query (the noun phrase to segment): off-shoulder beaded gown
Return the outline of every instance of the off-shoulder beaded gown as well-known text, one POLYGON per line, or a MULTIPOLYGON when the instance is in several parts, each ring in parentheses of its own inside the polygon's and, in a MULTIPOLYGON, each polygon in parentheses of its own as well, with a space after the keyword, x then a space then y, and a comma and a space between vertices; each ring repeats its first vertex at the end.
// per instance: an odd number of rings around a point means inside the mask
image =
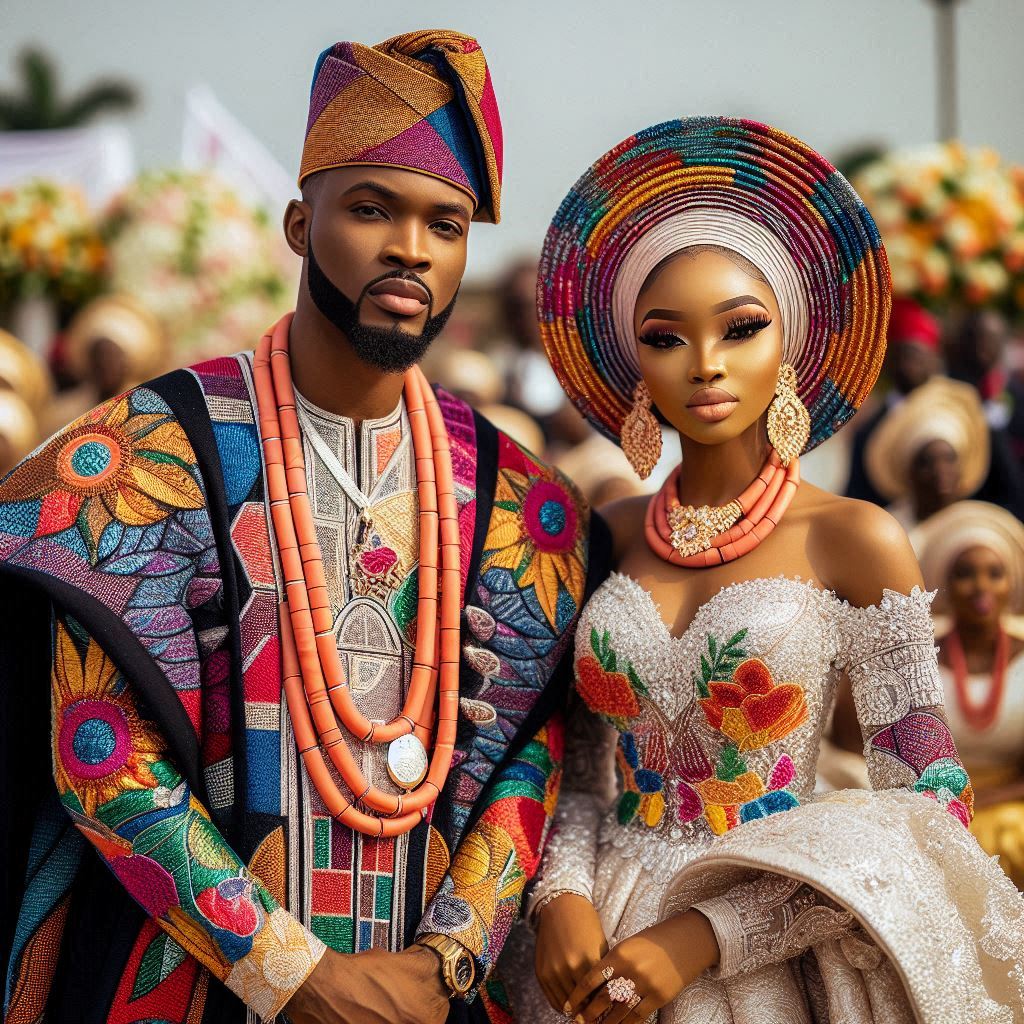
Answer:
MULTIPOLYGON (((927 594, 887 592, 879 606, 857 609, 808 582, 785 578, 757 579, 729 586, 703 605, 681 638, 672 637, 649 593, 630 577, 614 573, 584 609, 577 632, 575 670, 579 708, 571 714, 563 793, 541 872, 531 898, 531 911, 557 892, 574 891, 593 899, 611 945, 651 925, 665 915, 694 905, 710 918, 722 950, 720 966, 697 980, 658 1015, 661 1022, 724 1024, 935 1021, 1008 1024, 1024 1012, 1024 903, 966 830, 973 794, 945 723, 927 594), (843 671, 850 676, 874 792, 850 791, 816 799, 813 792, 819 742, 843 671)), ((519 1024, 565 1020, 548 1007, 533 976, 532 938, 524 925, 513 938, 502 966, 519 1024)))

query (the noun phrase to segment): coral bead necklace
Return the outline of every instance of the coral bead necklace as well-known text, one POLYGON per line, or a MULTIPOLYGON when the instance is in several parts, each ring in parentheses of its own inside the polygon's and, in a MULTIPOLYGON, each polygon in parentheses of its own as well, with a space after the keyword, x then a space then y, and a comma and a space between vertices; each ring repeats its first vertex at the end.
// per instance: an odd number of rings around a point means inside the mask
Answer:
POLYGON ((798 458, 793 458, 785 468, 776 450, 772 449, 761 472, 739 497, 727 505, 719 507, 682 506, 677 495, 682 466, 677 466, 648 504, 645 523, 645 536, 652 551, 670 564, 688 568, 707 568, 734 560, 750 552, 773 531, 787 509, 800 483, 798 458))
POLYGON ((991 727, 998 716, 1004 694, 1006 670, 1009 662, 1010 640, 1006 631, 1001 625, 998 632, 988 691, 983 701, 977 702, 971 698, 968 685, 969 673, 966 656, 959 632, 956 628, 946 637, 944 644, 950 667, 954 676, 957 703, 960 713, 969 726, 976 731, 983 731, 991 727))
POLYGON ((453 755, 458 716, 461 592, 459 525, 447 431, 435 397, 418 367, 407 371, 404 388, 416 469, 420 538, 416 645, 410 684, 401 713, 390 722, 371 721, 357 708, 337 649, 320 548, 306 486, 306 472, 289 357, 290 313, 261 340, 254 361, 254 376, 272 519, 284 579, 285 597, 280 606, 283 675, 287 704, 302 760, 328 811, 339 821, 365 834, 391 836, 410 831, 423 817, 445 784, 453 755), (360 742, 389 744, 388 763, 392 778, 407 791, 399 795, 379 789, 366 779, 342 730, 360 742), (324 758, 324 752, 352 795, 348 797, 337 785, 324 758), (436 726, 429 762, 426 753, 436 726))

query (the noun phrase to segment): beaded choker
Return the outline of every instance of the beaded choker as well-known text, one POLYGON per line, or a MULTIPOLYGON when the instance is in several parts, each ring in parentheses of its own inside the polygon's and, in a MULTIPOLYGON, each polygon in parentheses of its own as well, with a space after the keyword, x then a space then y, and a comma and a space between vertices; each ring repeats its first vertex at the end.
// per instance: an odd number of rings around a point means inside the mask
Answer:
POLYGON ((299 751, 309 775, 331 815, 357 831, 376 836, 394 836, 407 832, 420 822, 446 782, 454 750, 458 713, 461 596, 459 528, 447 431, 433 392, 416 366, 406 373, 404 391, 416 465, 420 538, 416 648, 409 689, 400 715, 388 723, 367 720, 355 703, 338 654, 320 547, 313 522, 289 359, 290 313, 262 338, 253 365, 272 519, 287 594, 280 607, 283 676, 288 708, 299 751), (407 792, 397 795, 379 789, 366 779, 343 733, 365 743, 388 743, 388 773, 407 792), (324 752, 352 795, 346 795, 337 785, 324 758, 324 752), (426 754, 437 726, 429 762, 426 754))
POLYGON ((652 551, 670 564, 688 568, 707 568, 734 560, 750 552, 771 533, 788 507, 799 484, 799 459, 793 458, 786 469, 773 448, 760 474, 738 498, 724 506, 682 506, 677 498, 681 466, 677 467, 649 502, 645 522, 645 536, 652 551))

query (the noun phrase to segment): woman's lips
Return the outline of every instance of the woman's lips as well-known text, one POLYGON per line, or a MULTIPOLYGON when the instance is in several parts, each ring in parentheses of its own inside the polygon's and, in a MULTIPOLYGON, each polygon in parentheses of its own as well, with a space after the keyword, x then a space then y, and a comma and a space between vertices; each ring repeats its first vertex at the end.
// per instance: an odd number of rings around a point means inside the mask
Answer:
POLYGON ((369 290, 368 296, 379 308, 394 315, 410 317, 420 313, 428 306, 428 294, 422 286, 413 281, 395 278, 382 281, 369 290))
POLYGON ((704 422, 716 422, 727 418, 734 410, 738 404, 738 398, 721 388, 703 388, 694 394, 686 406, 694 417, 704 422))
POLYGON ((974 596, 971 602, 975 614, 986 616, 991 615, 995 609, 995 600, 993 596, 988 594, 974 596))

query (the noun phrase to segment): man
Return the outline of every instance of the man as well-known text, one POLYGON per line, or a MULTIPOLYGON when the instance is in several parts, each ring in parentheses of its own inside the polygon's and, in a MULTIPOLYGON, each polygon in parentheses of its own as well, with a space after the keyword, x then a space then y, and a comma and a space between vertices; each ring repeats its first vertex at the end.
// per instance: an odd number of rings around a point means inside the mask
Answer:
POLYGON ((304 263, 296 309, 260 345, 283 345, 286 359, 221 358, 150 382, 110 401, 55 436, 0 484, 0 561, 5 599, 4 736, 8 905, 1 918, 10 952, 5 1003, 7 1021, 244 1021, 285 1013, 296 1023, 507 1019, 507 999, 489 976, 539 859, 558 789, 568 648, 579 610, 606 565, 607 537, 570 485, 452 397, 440 393, 438 418, 411 371, 451 312, 464 268, 470 223, 499 220, 501 128, 484 56, 473 38, 426 30, 369 47, 338 42, 316 64, 300 178, 302 197, 285 212, 285 237, 304 263), (457 694, 445 689, 447 590, 436 590, 441 562, 458 587, 462 661, 457 694), (295 740, 329 701, 315 675, 336 664, 329 705, 374 724, 367 730, 319 730, 308 745, 295 740), (373 732, 392 728, 413 749, 438 723, 427 782, 373 732), (295 580, 287 524, 300 531, 302 568, 322 565, 322 582, 295 580), (408 828, 400 808, 430 785, 439 764, 444 782, 408 828), (295 618, 315 606, 330 624, 306 647, 295 618), (441 696, 414 708, 417 682, 441 675, 441 696), (434 470, 424 449, 417 394, 426 402, 434 470), (452 515, 431 532, 434 496, 452 515), (293 468, 283 473, 273 454, 283 446, 293 468), (446 751, 441 735, 455 721, 454 741, 446 751))

